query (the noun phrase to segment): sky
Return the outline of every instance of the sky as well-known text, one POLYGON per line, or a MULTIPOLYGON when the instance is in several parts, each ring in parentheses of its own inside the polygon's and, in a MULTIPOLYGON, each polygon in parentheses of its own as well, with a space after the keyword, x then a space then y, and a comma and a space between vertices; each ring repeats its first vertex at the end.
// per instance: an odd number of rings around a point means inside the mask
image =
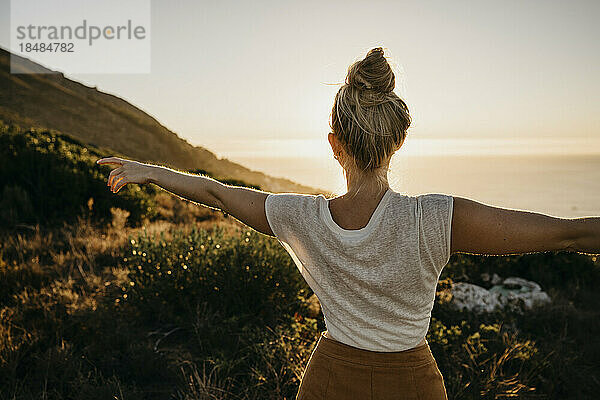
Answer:
MULTIPOLYGON (((560 140, 573 141, 581 150, 600 149, 600 52, 598 47, 600 2, 596 1, 507 1, 219 1, 151 1, 151 72, 136 74, 66 74, 71 78, 126 99, 150 114, 190 143, 224 151, 237 145, 242 151, 248 144, 279 140, 317 144, 305 151, 324 151, 331 108, 335 94, 351 63, 364 57, 369 48, 383 46, 396 73, 396 93, 406 101, 413 119, 406 144, 413 138, 448 144, 454 139, 480 140, 488 148, 499 141, 524 140, 531 147, 560 146, 560 140)), ((9 48, 10 0, 0 0, 0 47, 9 48)), ((285 147, 294 153, 294 145, 285 147)))

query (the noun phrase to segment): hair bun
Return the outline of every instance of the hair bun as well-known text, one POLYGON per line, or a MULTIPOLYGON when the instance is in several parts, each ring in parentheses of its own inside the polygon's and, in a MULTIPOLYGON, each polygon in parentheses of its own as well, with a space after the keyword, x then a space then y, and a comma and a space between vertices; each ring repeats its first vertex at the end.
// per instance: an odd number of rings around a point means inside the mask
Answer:
POLYGON ((346 84, 351 85, 357 88, 365 90, 372 90, 384 93, 388 93, 393 91, 395 87, 395 77, 393 72, 385 57, 383 48, 379 47, 370 50, 364 59, 356 62, 350 66, 346 80, 346 84))

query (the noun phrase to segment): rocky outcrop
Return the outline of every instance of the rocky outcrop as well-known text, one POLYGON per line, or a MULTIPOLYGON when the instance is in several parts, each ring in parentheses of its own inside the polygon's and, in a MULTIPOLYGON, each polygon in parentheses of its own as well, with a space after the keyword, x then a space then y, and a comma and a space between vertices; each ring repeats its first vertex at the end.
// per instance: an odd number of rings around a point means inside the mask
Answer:
POLYGON ((526 280, 518 277, 510 277, 503 280, 494 273, 494 277, 486 279, 483 276, 484 281, 490 281, 496 284, 488 290, 480 286, 464 282, 457 282, 452 285, 452 299, 449 304, 458 310, 472 311, 477 313, 497 311, 506 307, 512 311, 519 312, 552 302, 547 293, 541 290, 540 285, 535 282, 526 280))
POLYGON ((535 282, 526 280, 518 277, 509 277, 503 281, 501 285, 496 285, 488 290, 492 293, 498 293, 502 302, 506 304, 517 304, 522 300, 525 309, 530 309, 540 305, 546 304, 551 302, 549 295, 542 290, 539 284, 535 282))
POLYGON ((452 298, 450 305, 458 310, 471 311, 478 313, 483 312, 491 312, 502 307, 497 293, 491 293, 483 287, 474 284, 463 282, 457 282, 452 285, 452 298))

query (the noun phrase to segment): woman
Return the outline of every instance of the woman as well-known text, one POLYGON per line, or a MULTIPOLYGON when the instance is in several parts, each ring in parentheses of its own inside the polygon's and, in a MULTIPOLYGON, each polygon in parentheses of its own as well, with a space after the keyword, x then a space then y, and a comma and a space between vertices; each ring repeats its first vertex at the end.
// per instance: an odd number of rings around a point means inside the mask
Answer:
POLYGON ((297 399, 447 399, 444 381, 426 340, 439 275, 453 253, 462 252, 496 255, 561 250, 597 253, 600 248, 600 218, 562 219, 535 213, 491 207, 468 199, 442 194, 407 196, 390 189, 387 179, 390 158, 402 145, 411 121, 407 106, 394 92, 395 78, 381 48, 375 48, 349 68, 346 81, 336 95, 331 116, 331 132, 328 137, 333 153, 345 171, 348 193, 332 199, 308 194, 274 193, 225 185, 207 177, 182 173, 166 168, 113 157, 99 160, 99 164, 121 165, 110 173, 108 184, 115 193, 128 183, 153 183, 184 198, 224 211, 258 231, 276 237, 292 257, 299 270, 321 302, 327 329, 321 335, 304 372, 297 399))

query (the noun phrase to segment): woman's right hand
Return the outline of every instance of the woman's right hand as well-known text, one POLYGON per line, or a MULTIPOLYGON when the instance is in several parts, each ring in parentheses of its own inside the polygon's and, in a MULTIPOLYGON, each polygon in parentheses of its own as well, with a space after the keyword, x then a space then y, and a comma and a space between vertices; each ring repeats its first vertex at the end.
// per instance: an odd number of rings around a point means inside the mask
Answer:
POLYGON ((104 164, 112 164, 119 165, 119 167, 112 170, 109 176, 107 184, 113 193, 117 193, 124 186, 129 183, 145 184, 151 182, 150 174, 154 167, 154 166, 136 161, 115 157, 109 157, 97 160, 96 163, 101 165, 104 164))

